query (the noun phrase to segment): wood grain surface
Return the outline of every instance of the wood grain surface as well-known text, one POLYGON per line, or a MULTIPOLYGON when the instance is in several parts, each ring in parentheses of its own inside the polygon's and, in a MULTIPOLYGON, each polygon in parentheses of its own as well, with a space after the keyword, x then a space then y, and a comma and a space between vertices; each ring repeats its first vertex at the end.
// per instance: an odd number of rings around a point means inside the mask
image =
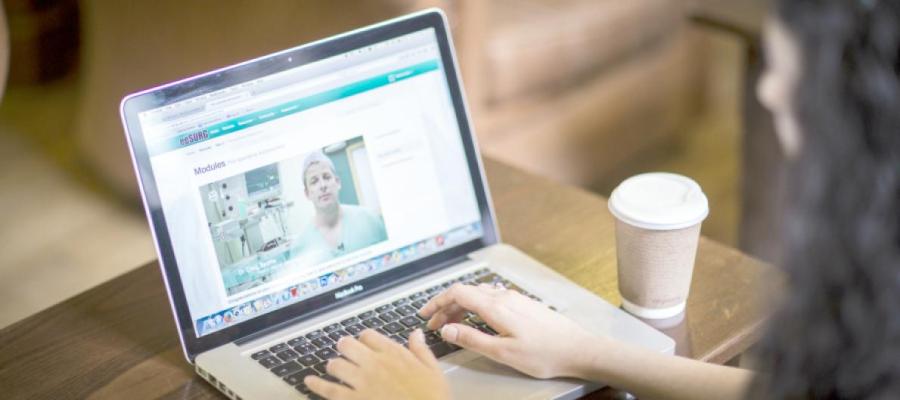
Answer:
MULTIPOLYGON (((182 354, 158 266, 154 261, 8 327, 0 331, 0 397, 16 399, 35 398, 64 399, 68 398, 113 399, 169 398, 192 399, 222 398, 216 390, 194 375, 182 354)), ((490 160, 485 161, 503 239, 616 305, 621 304, 617 289, 613 223, 604 199, 594 194, 539 178, 490 160)), ((772 269, 734 250, 705 239, 701 239, 686 315, 681 323, 662 330, 677 340, 679 354, 720 364, 743 352, 758 339, 763 312, 754 306, 757 292, 772 269)), ((614 398, 615 392, 607 389, 590 398, 614 398)))

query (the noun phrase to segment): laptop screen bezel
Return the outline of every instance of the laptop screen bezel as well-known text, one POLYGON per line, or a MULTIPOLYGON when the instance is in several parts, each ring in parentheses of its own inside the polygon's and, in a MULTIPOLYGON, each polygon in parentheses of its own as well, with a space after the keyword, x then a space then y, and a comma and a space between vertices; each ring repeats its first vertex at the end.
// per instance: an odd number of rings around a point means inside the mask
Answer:
POLYGON ((156 242, 159 259, 181 339, 188 360, 192 362, 197 354, 257 333, 267 328, 314 315, 325 309, 333 309, 394 286, 411 278, 429 273, 448 265, 448 261, 459 259, 476 250, 497 243, 499 238, 480 160, 462 93, 454 54, 443 14, 439 9, 422 12, 287 50, 127 96, 121 102, 121 114, 152 233, 156 242), (443 69, 449 90, 481 216, 482 237, 394 268, 354 283, 364 286, 365 291, 336 300, 335 294, 341 287, 212 333, 197 338, 174 254, 143 134, 138 118, 138 113, 211 92, 361 48, 429 28, 435 29, 443 69))

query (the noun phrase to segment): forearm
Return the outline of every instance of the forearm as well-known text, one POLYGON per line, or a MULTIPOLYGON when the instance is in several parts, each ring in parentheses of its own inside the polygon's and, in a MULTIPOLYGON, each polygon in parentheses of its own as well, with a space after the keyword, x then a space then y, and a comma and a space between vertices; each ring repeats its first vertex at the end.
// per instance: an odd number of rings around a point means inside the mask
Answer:
POLYGON ((601 382, 629 392, 643 399, 744 399, 754 377, 754 372, 742 369, 706 363, 682 357, 664 355, 632 345, 607 339, 600 339, 584 347, 583 358, 574 362, 573 373, 578 377, 590 381, 601 382))

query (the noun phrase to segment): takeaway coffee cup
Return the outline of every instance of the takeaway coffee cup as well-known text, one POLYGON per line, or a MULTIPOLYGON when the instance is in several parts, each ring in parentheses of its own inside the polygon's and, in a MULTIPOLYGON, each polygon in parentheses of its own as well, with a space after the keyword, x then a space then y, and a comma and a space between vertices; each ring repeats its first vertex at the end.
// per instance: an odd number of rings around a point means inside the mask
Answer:
POLYGON ((701 224, 708 214, 708 201, 698 184, 688 177, 669 173, 648 173, 631 177, 622 182, 612 193, 609 203, 609 209, 616 218, 616 241, 619 288, 625 310, 641 318, 656 319, 669 318, 677 315, 684 310, 689 291, 698 242, 701 224))

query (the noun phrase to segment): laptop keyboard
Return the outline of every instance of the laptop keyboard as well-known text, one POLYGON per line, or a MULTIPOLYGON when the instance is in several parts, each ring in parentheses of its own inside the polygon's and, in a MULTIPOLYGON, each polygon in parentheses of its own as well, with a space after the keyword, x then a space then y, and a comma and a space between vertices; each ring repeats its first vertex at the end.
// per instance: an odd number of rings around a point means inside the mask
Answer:
MULTIPOLYGON (((284 342, 251 354, 251 358, 302 393, 314 399, 318 398, 302 382, 307 375, 316 375, 335 382, 339 381, 326 373, 325 366, 329 359, 341 356, 335 346, 338 340, 343 336, 357 336, 366 328, 374 329, 402 345, 406 345, 409 336, 416 328, 421 328, 425 334, 426 343, 438 359, 461 349, 459 347, 443 341, 437 331, 428 330, 425 325, 427 321, 418 316, 418 310, 432 298, 456 283, 477 285, 484 283, 504 287, 510 290, 515 290, 537 301, 541 299, 525 291, 508 280, 486 268, 483 268, 413 294, 381 305, 348 318, 311 331, 284 342)), ((498 334, 475 314, 469 313, 462 322, 489 334, 498 334)))

